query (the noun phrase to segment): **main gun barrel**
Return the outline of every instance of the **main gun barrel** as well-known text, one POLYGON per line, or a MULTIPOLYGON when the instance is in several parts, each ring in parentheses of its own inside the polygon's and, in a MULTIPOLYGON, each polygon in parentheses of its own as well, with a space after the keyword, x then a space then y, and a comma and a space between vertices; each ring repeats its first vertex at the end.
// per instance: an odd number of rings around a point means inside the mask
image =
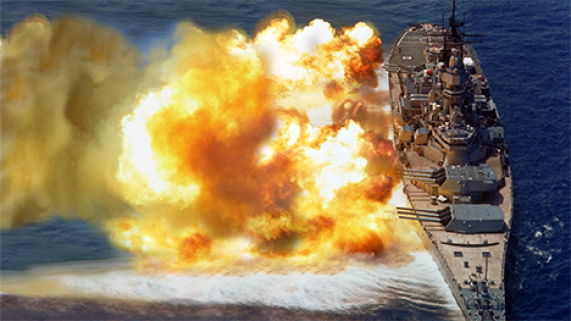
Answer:
POLYGON ((433 214, 421 213, 417 213, 405 211, 397 211, 398 214, 403 214, 408 215, 415 216, 432 217, 439 218, 442 216, 439 214, 433 214))
POLYGON ((404 169, 402 170, 406 172, 419 173, 430 173, 430 174, 434 172, 432 171, 416 170, 408 169, 404 169))
POLYGON ((433 177, 433 174, 431 173, 405 173, 407 172, 403 173, 404 176, 417 177, 429 177, 429 178, 433 177))
POLYGON ((405 207, 397 207, 397 214, 404 214, 399 216, 400 219, 405 219, 421 221, 434 222, 443 223, 441 224, 446 225, 451 221, 451 217, 450 206, 439 210, 417 209, 405 207))
POLYGON ((406 219, 419 221, 434 222, 438 223, 442 223, 442 221, 438 219, 421 218, 405 216, 399 216, 400 219, 406 219))
POLYGON ((396 207, 397 210, 402 210, 416 212, 421 212, 434 213, 438 213, 442 212, 447 209, 438 210, 420 209, 411 208, 405 207, 396 207))
POLYGON ((417 177, 403 176, 403 178, 415 181, 420 181, 425 182, 436 183, 436 179, 427 177, 417 177))

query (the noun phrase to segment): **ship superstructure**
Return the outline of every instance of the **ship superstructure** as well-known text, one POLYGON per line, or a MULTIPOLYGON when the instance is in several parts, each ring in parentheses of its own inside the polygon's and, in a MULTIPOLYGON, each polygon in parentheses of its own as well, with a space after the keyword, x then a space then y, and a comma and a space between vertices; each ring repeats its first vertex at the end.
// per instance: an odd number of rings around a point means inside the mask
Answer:
POLYGON ((396 37, 390 48, 390 56, 385 67, 389 75, 390 102, 394 118, 394 143, 403 169, 404 189, 412 208, 398 208, 400 218, 418 220, 422 227, 421 237, 437 262, 467 320, 505 320, 504 264, 512 217, 512 188, 509 163, 509 152, 506 144, 498 110, 491 96, 488 81, 483 72, 476 54, 469 40, 479 35, 468 35, 459 31, 464 24, 455 20, 455 4, 448 27, 431 23, 421 23, 407 27, 396 37))

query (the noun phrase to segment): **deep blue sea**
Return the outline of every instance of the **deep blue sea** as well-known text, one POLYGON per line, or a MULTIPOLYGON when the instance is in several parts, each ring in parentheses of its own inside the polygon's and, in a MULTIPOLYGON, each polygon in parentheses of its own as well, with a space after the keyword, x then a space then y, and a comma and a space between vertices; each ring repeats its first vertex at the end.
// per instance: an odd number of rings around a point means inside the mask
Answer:
MULTIPOLYGON (((508 320, 571 320, 571 21, 571 2, 562 0, 457 0, 457 17, 466 21, 467 31, 484 34, 484 43, 474 45, 490 83, 493 97, 500 111, 510 150, 511 169, 514 183, 515 211, 506 265, 507 305, 508 320)), ((337 0, 299 1, 241 0, 219 1, 131 1, 102 0, 97 1, 60 0, 2 0, 0 4, 1 33, 4 37, 13 25, 33 13, 40 13, 52 20, 66 14, 84 15, 120 30, 130 42, 146 51, 151 43, 172 33, 178 21, 189 19, 205 29, 239 28, 251 34, 261 19, 280 9, 289 11, 300 26, 321 17, 336 27, 351 25, 359 21, 372 22, 380 32, 385 51, 401 29, 410 24, 423 21, 441 22, 443 11, 447 20, 450 13, 451 1, 437 0, 381 0, 371 1, 337 0)), ((92 260, 114 257, 122 254, 111 247, 104 234, 85 222, 54 219, 48 223, 34 224, 1 232, 1 270, 22 270, 36 264, 79 259, 92 260)))

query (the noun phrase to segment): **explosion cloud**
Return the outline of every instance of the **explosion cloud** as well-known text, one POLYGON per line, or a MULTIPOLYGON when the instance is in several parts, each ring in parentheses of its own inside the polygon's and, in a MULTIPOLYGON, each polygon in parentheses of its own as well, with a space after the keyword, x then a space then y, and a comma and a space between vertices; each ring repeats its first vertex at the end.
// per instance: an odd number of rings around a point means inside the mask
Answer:
POLYGON ((395 220, 387 203, 397 183, 392 145, 385 138, 389 116, 380 109, 382 95, 375 91, 378 65, 382 62, 381 42, 373 28, 363 22, 338 31, 321 19, 297 31, 290 15, 277 14, 262 22, 252 40, 237 30, 209 33, 188 22, 180 23, 175 34, 176 45, 144 66, 141 54, 116 31, 83 18, 67 17, 51 23, 41 16, 33 16, 14 27, 2 49, 2 228, 43 219, 55 214, 74 215, 103 224, 114 244, 144 258, 158 258, 166 268, 178 269, 202 262, 234 262, 254 257, 279 258, 323 258, 348 253, 377 254, 396 246, 406 247, 410 225, 395 220), (317 92, 320 100, 334 106, 332 126, 312 127, 305 112, 316 102, 287 99, 306 92, 317 92))
POLYGON ((51 23, 44 17, 38 15, 30 17, 14 27, 7 40, 3 43, 1 66, 1 128, 2 132, 1 226, 6 227, 47 218, 55 212, 68 217, 77 212, 84 218, 99 219, 108 214, 115 215, 122 212, 127 206, 109 188, 114 180, 117 156, 120 151, 120 133, 115 123, 122 113, 128 111, 138 89, 139 79, 142 75, 140 67, 141 57, 137 50, 127 43, 119 32, 85 19, 68 17, 51 23))

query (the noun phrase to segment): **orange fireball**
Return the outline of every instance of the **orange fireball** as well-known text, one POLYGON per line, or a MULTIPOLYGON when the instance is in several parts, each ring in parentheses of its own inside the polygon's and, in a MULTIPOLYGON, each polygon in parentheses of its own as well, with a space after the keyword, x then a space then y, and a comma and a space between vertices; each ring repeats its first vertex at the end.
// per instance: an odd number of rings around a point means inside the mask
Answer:
POLYGON ((286 90, 309 88, 321 94, 325 86, 333 81, 347 93, 362 85, 376 85, 375 70, 381 60, 380 42, 373 29, 363 23, 338 32, 323 20, 314 20, 305 28, 292 32, 293 20, 288 15, 268 19, 251 42, 238 32, 211 34, 187 27, 181 33, 181 41, 173 50, 177 55, 176 68, 171 82, 139 98, 133 111, 122 119, 123 149, 116 177, 120 184, 119 190, 136 211, 132 217, 110 220, 106 225, 115 244, 136 253, 161 257, 172 268, 183 268, 193 264, 257 257, 325 257, 346 253, 378 254, 400 242, 392 231, 397 225, 386 202, 390 197, 395 184, 388 175, 392 167, 369 169, 380 158, 391 166, 395 159, 382 139, 371 139, 356 122, 349 118, 341 126, 312 127, 305 112, 296 109, 276 107, 276 96, 286 90))

